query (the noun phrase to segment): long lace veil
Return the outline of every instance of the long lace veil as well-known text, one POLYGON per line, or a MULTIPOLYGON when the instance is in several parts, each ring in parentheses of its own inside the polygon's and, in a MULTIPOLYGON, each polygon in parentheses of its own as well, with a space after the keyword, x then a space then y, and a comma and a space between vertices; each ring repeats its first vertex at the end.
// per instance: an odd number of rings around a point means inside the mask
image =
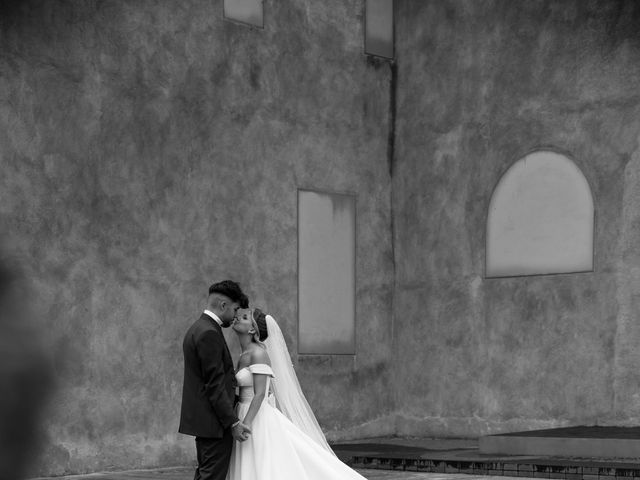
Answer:
POLYGON ((272 382, 272 388, 277 404, 278 409, 296 426, 328 451, 335 455, 327 442, 324 434, 300 387, 282 332, 272 315, 266 315, 268 336, 264 343, 271 362, 272 369, 275 377, 272 382))

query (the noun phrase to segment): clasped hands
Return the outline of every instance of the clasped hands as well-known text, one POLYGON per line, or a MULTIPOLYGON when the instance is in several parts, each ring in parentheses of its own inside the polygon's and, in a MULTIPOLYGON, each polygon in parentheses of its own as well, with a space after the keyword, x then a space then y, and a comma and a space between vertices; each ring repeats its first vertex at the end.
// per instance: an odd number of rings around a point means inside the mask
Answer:
POLYGON ((239 442, 242 442, 248 439, 250 434, 251 434, 251 430, 248 426, 241 422, 240 422, 232 428, 232 435, 235 440, 239 442))

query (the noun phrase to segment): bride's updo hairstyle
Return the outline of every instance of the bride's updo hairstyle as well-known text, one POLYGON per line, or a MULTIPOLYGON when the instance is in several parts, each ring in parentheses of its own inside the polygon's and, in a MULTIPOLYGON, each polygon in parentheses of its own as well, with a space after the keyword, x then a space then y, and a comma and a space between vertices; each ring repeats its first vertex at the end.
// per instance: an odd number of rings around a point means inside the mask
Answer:
POLYGON ((260 343, 267 339, 268 335, 266 319, 266 315, 263 311, 258 308, 255 308, 252 314, 254 323, 257 328, 257 339, 260 343))

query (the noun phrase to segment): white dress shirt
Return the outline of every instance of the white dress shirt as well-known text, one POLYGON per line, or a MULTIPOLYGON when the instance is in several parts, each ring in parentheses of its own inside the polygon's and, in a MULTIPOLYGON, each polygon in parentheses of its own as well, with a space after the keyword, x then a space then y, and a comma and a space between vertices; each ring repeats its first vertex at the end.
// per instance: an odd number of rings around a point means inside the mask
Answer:
POLYGON ((210 317, 217 323, 222 327, 222 322, 220 318, 214 313, 207 309, 205 309, 204 312, 204 314, 208 315, 210 317))

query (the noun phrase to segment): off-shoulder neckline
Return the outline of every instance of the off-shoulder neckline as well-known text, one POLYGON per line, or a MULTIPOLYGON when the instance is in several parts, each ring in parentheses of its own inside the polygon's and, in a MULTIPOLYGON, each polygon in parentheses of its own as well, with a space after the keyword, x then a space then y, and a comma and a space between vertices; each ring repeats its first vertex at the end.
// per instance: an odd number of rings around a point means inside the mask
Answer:
POLYGON ((244 367, 237 371, 237 373, 238 373, 243 370, 248 369, 253 366, 261 365, 264 366, 269 367, 267 368, 271 369, 271 366, 267 364, 257 363, 256 364, 252 364, 246 367, 244 367))

